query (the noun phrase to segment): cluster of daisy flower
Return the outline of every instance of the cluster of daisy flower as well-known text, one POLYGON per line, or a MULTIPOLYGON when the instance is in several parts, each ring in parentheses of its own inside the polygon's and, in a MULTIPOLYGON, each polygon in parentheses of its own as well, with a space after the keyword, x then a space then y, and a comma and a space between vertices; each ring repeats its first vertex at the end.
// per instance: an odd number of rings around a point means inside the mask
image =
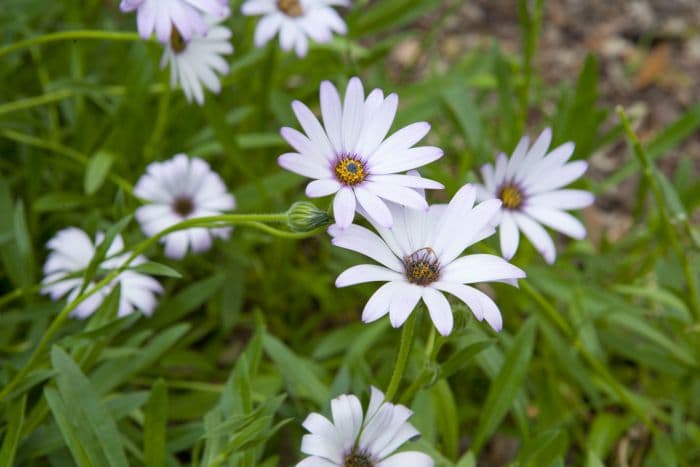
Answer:
MULTIPOLYGON (((365 255, 374 263, 354 265, 336 277, 337 288, 371 282, 383 283, 366 302, 361 317, 367 324, 388 315, 392 327, 401 327, 422 301, 438 333, 450 335, 455 324, 448 295, 464 303, 479 321, 485 320, 496 332, 502 330, 503 318, 494 299, 474 284, 495 281, 515 286, 526 272, 509 262, 518 250, 521 231, 550 264, 556 259, 555 244, 543 225, 577 239, 585 237, 585 227, 566 210, 585 208, 595 200, 590 192, 563 188, 581 177, 588 167, 585 161, 569 161, 575 149, 571 142, 550 150, 552 132, 546 128, 532 144, 523 136, 510 157, 500 153, 494 163, 481 167, 483 184, 464 184, 446 204, 429 204, 425 190, 442 190, 444 185, 421 176, 416 170, 443 157, 441 148, 419 144, 431 130, 428 122, 415 122, 390 134, 398 107, 398 96, 375 89, 367 94, 359 78, 351 78, 342 97, 335 85, 325 80, 320 86, 320 120, 302 101, 291 104, 302 131, 285 126, 280 133, 294 150, 277 158, 282 168, 311 179, 305 190, 309 198, 332 197, 333 224, 327 228, 333 245, 365 255), (498 232, 502 256, 464 251, 498 232)), ((89 294, 73 311, 73 317, 88 318, 118 285, 120 289, 118 317, 139 310, 147 316, 153 313, 163 289, 158 281, 139 270, 149 259, 126 250, 121 236, 117 235, 110 245, 102 245, 106 236, 98 231, 94 241, 82 230, 73 226, 57 233, 46 245, 50 251, 45 264, 42 291, 56 301, 66 295, 70 301, 89 294), (100 251, 105 253, 93 277, 84 277, 100 251), (118 271, 109 285, 97 289, 100 276, 118 271)), ((177 153, 171 160, 151 163, 132 191, 143 204, 134 214, 145 236, 159 236, 166 256, 174 260, 210 249, 215 238, 228 239, 232 227, 193 227, 163 232, 184 221, 219 215, 235 208, 235 200, 218 174, 202 159, 177 153)), ((386 401, 384 394, 373 386, 366 412, 355 395, 341 395, 331 401, 332 421, 314 412, 302 424, 310 433, 304 436, 300 450, 309 456, 297 465, 304 467, 343 466, 433 466, 433 460, 423 452, 393 452, 420 433, 409 423, 410 409, 386 401)), ((137 11, 138 32, 146 39, 153 34, 165 47, 162 64, 170 64, 172 85, 180 84, 188 100, 204 103, 203 86, 216 93, 221 89, 218 75, 229 71, 223 56, 232 53, 231 31, 220 23, 230 15, 228 0, 121 0, 122 11, 137 11)), ((262 46, 279 33, 281 48, 305 56, 311 39, 321 43, 346 32, 345 24, 333 7, 349 6, 348 0, 246 0, 241 7, 245 15, 262 15, 255 34, 255 45, 262 46)), ((290 228, 304 231, 329 224, 330 215, 303 201, 289 208, 290 228)))
MULTIPOLYGON (((161 61, 161 68, 170 65, 170 82, 172 89, 180 84, 188 101, 194 100, 201 106, 204 101, 204 87, 215 93, 219 93, 221 89, 220 75, 228 74, 229 66, 223 56, 233 54, 232 31, 222 24, 231 14, 228 0, 121 0, 120 9, 124 12, 137 11, 137 29, 143 39, 148 39, 154 34, 165 49, 161 61)), ((278 34, 281 48, 286 51, 294 50, 299 57, 304 57, 308 51, 310 39, 318 43, 326 43, 332 40, 333 33, 346 34, 346 24, 332 6, 350 7, 350 0, 246 0, 240 9, 245 16, 263 16, 257 26, 254 40, 256 46, 262 47, 278 34)))

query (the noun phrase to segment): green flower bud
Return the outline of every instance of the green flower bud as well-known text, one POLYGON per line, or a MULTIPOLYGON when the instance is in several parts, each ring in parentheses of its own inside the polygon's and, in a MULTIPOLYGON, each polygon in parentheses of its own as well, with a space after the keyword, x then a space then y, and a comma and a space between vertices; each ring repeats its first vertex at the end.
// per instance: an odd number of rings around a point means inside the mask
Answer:
POLYGON ((288 218, 287 223, 290 229, 295 232, 308 232, 331 223, 331 219, 327 212, 323 211, 316 207, 312 202, 295 202, 286 213, 288 218))

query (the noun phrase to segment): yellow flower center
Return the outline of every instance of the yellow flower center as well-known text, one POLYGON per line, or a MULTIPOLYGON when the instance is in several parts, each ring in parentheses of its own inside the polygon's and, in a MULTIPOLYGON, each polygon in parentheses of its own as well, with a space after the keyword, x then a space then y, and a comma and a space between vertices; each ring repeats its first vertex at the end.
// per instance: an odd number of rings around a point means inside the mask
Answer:
POLYGON ((364 164, 360 160, 350 156, 345 156, 336 163, 334 170, 337 179, 342 183, 349 186, 353 186, 360 183, 365 179, 366 175, 364 164))
POLYGON ((375 465, 373 461, 367 456, 363 454, 359 453, 353 452, 346 457, 343 464, 343 467, 374 467, 375 465))
POLYGON ((182 217, 186 217, 194 211, 194 204, 192 200, 188 197, 178 197, 172 204, 172 208, 175 213, 182 217))
POLYGON ((499 196, 503 203, 503 207, 507 209, 517 209, 521 206, 523 201, 523 197, 520 189, 513 185, 505 185, 501 190, 499 196))
POLYGON ((409 282, 417 285, 426 286, 440 279, 440 265, 438 257, 432 248, 427 247, 418 250, 404 258, 404 264, 406 277, 409 282))
POLYGON ((184 51, 187 47, 187 43, 173 24, 171 28, 170 44, 172 49, 174 53, 178 54, 184 51))
POLYGON ((291 17, 298 17, 303 14, 303 10, 300 0, 277 0, 277 5, 280 10, 287 15, 291 17))

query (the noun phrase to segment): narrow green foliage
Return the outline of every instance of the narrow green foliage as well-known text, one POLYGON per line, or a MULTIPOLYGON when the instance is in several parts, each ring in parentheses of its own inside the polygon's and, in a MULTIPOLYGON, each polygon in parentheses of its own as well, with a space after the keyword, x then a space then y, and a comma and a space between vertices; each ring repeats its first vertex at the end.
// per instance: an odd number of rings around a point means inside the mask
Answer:
POLYGON ((153 386, 144 413, 144 430, 143 441, 144 465, 148 467, 160 467, 166 465, 166 451, 168 395, 166 383, 163 379, 159 379, 153 386))

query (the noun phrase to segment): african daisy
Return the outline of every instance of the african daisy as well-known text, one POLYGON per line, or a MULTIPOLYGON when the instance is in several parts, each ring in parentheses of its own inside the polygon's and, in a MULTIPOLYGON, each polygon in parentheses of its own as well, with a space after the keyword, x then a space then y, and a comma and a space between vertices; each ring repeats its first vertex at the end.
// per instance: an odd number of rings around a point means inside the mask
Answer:
POLYGON ((567 162, 573 153, 575 144, 568 142, 548 152, 552 136, 551 130, 547 127, 529 150, 529 137, 522 137, 509 160, 504 153, 499 154, 495 166, 486 163, 481 169, 484 185, 478 185, 478 196, 481 201, 496 198, 502 200, 499 224, 501 254, 508 260, 515 255, 519 244, 519 230, 524 233, 549 264, 554 262, 556 255, 554 242, 541 224, 574 238, 581 239, 587 234, 585 228, 579 220, 564 210, 581 209, 594 203, 594 195, 588 191, 561 188, 581 177, 588 167, 585 161, 567 162))
POLYGON ((393 454, 399 447, 420 434, 407 420, 413 413, 404 405, 395 405, 384 401, 384 394, 372 386, 370 401, 365 415, 358 397, 351 395, 341 395, 331 401, 332 421, 317 413, 310 414, 302 425, 311 433, 303 436, 301 450, 310 456, 298 463, 297 467, 427 467, 431 467, 435 464, 427 454, 414 451, 406 451, 393 454))
POLYGON ((227 17, 231 13, 228 4, 228 0, 122 0, 120 4, 121 11, 126 12, 137 10, 137 27, 142 38, 148 39, 155 30, 158 40, 162 43, 168 42, 175 31, 187 41, 196 35, 203 36, 207 34, 208 26, 202 15, 204 13, 220 19, 227 17))
POLYGON ((502 204, 499 200, 489 200, 475 206, 476 188, 468 184, 461 188, 447 205, 431 205, 427 212, 394 205, 390 207, 395 223, 391 230, 370 219, 379 236, 365 228, 354 224, 344 230, 330 227, 333 245, 358 252, 376 261, 382 265, 366 264, 354 266, 341 273, 336 280, 336 286, 341 287, 370 282, 387 282, 374 293, 365 306, 362 316, 363 322, 373 322, 388 313, 392 326, 397 327, 402 325, 422 298, 437 329, 442 335, 448 335, 453 327, 453 317, 450 304, 442 292, 450 293, 465 303, 479 320, 485 319, 495 331, 501 331, 502 319, 498 307, 488 295, 469 285, 477 282, 498 281, 514 284, 516 279, 525 277, 525 273, 498 256, 487 254, 460 255, 467 247, 495 233, 490 223, 502 204))
MULTIPOLYGON (((136 217, 145 235, 152 236, 169 227, 188 219, 218 215, 225 211, 235 209, 235 200, 233 195, 229 194, 220 176, 211 170, 209 164, 198 158, 190 158, 184 154, 178 154, 168 161, 151 163, 147 168, 147 172, 138 181, 134 189, 134 194, 149 203, 137 209, 136 217)), ((228 238, 232 228, 218 228, 210 229, 198 227, 169 233, 160 240, 165 243, 165 255, 174 259, 182 258, 189 248, 196 253, 208 250, 212 244, 213 237, 228 238)))
MULTIPOLYGON (((95 253, 97 247, 104 239, 104 234, 98 231, 94 244, 84 231, 78 228, 72 227, 60 231, 46 244, 50 251, 44 266, 45 277, 42 282, 42 293, 50 296, 55 301, 68 294, 68 302, 72 301, 79 295, 83 282, 81 272, 86 269, 95 253)), ((157 304, 155 293, 162 293, 162 287, 156 280, 149 276, 129 270, 124 270, 110 284, 100 289, 81 303, 72 311, 71 316, 83 319, 94 313, 118 283, 122 285, 118 312, 118 316, 125 316, 137 309, 147 315, 151 315, 157 304)), ((130 253, 124 250, 122 237, 117 235, 107 251, 106 258, 99 266, 99 270, 106 271, 116 269, 125 263, 130 253)), ((148 262, 144 256, 139 256, 131 262, 130 267, 148 262)), ((85 292, 90 291, 99 279, 95 279, 85 287, 85 292)))
POLYGON ((241 12, 248 16, 263 15, 256 28, 254 41, 257 47, 263 46, 279 32, 280 38, 280 44, 283 50, 287 51, 294 49, 299 57, 305 56, 308 50, 308 38, 320 43, 326 43, 331 41, 333 33, 344 34, 348 31, 345 23, 332 6, 349 6, 349 0, 247 0, 242 6, 241 12))
POLYGON ((282 128, 281 135, 297 152, 284 154, 277 160, 283 168, 315 180, 306 185, 306 194, 310 197, 321 197, 334 194, 333 210, 337 225, 344 229, 352 223, 358 203, 380 226, 390 228, 394 221, 386 200, 412 208, 425 210, 428 206, 425 198, 411 188, 442 189, 441 183, 415 176, 398 173, 425 165, 442 157, 444 151, 434 146, 413 147, 430 130, 430 124, 423 122, 415 123, 402 128, 385 139, 392 125, 398 105, 398 96, 392 93, 385 98, 382 90, 374 89, 365 100, 362 82, 357 78, 351 78, 342 103, 335 87, 328 81, 321 83, 320 98, 323 127, 309 108, 299 101, 293 102, 293 109, 306 135, 292 128, 282 128))
POLYGON ((222 88, 217 73, 223 75, 229 72, 229 66, 222 56, 231 54, 234 50, 230 40, 232 35, 230 30, 213 22, 210 17, 206 19, 212 25, 206 35, 195 33, 190 40, 186 40, 174 28, 170 40, 166 45, 161 61, 162 69, 169 63, 171 67, 170 74, 170 84, 173 89, 179 82, 189 102, 194 98, 199 105, 204 105, 204 94, 202 85, 211 91, 218 94, 222 88))

